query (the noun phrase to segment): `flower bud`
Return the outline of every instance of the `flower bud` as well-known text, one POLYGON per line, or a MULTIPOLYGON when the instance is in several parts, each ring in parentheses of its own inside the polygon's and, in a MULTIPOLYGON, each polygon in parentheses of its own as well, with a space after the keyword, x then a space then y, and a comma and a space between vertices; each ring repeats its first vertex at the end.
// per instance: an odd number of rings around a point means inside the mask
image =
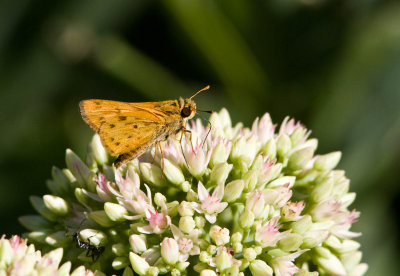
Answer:
POLYGON ((282 207, 281 212, 281 216, 283 221, 295 221, 299 219, 300 217, 300 215, 305 206, 305 205, 304 201, 295 202, 291 202, 289 201, 282 207))
POLYGON ((324 242, 327 246, 331 248, 336 252, 340 254, 344 254, 349 252, 353 252, 359 249, 360 245, 359 243, 353 240, 345 240, 341 241, 340 239, 335 236, 331 235, 324 242))
POLYGON ((261 150, 264 155, 269 158, 272 159, 276 157, 277 148, 276 143, 274 138, 272 138, 267 141, 267 142, 262 148, 261 150))
POLYGON ((190 264, 189 262, 180 262, 178 263, 177 263, 175 267, 181 272, 184 272, 190 264))
POLYGON ((123 256, 128 254, 130 250, 129 249, 126 245, 125 243, 116 243, 118 244, 113 244, 111 247, 111 249, 114 255, 119 256, 123 256))
POLYGON ((187 192, 186 199, 186 200, 190 202, 194 202, 197 201, 198 197, 197 193, 192 189, 191 189, 187 192))
POLYGON ((172 183, 176 185, 179 185, 185 181, 184 175, 183 174, 181 170, 175 165, 172 162, 165 158, 162 159, 162 160, 164 167, 163 172, 167 179, 172 183))
POLYGON ((219 249, 218 252, 215 258, 216 265, 219 271, 222 272, 226 269, 230 267, 232 264, 231 260, 231 256, 228 253, 225 247, 219 249))
POLYGON ((80 203, 85 206, 90 206, 93 201, 88 195, 86 190, 82 188, 75 188, 74 194, 79 203, 80 203))
POLYGON ((205 226, 206 220, 204 217, 200 216, 196 216, 195 219, 196 227, 200 229, 201 229, 205 226))
POLYGON ((290 230, 291 228, 293 233, 297 233, 301 235, 305 233, 305 232, 309 230, 312 224, 312 219, 310 215, 304 215, 302 218, 297 221, 292 223, 290 228, 290 230))
POLYGON ((244 273, 242 272, 239 273, 239 264, 231 266, 230 267, 226 269, 225 273, 227 273, 224 275, 237 276, 244 276, 244 273))
POLYGON ((180 218, 179 223, 179 227, 182 231, 186 233, 190 233, 194 229, 196 225, 194 220, 192 216, 184 216, 180 218))
POLYGON ((181 183, 180 188, 183 192, 187 193, 191 188, 191 184, 187 181, 185 181, 181 183))
POLYGON ((218 248, 214 245, 212 244, 211 244, 207 247, 206 251, 208 254, 212 256, 212 255, 216 254, 218 248))
POLYGON ((199 255, 199 260, 204 263, 208 263, 210 262, 212 258, 210 254, 206 251, 201 251, 199 255))
POLYGON ((250 263, 250 270, 253 276, 271 276, 273 275, 273 271, 271 267, 266 264, 267 263, 261 260, 255 260, 250 263))
POLYGON ((94 211, 90 213, 89 212, 89 217, 95 221, 95 222, 104 227, 110 227, 115 224, 114 223, 108 216, 105 211, 99 210, 98 211, 94 211))
POLYGON ((259 255, 263 252, 263 248, 260 246, 254 246, 254 249, 257 255, 259 255))
POLYGON ((336 167, 341 158, 341 152, 339 151, 335 152, 334 152, 327 154, 318 156, 315 161, 314 164, 314 169, 321 171, 327 171, 331 170, 336 167))
POLYGON ((81 231, 80 230, 79 234, 82 239, 82 240, 89 241, 90 239, 90 243, 96 246, 104 245, 107 244, 107 238, 106 234, 99 230, 95 229, 85 229, 81 231))
POLYGON ((140 254, 147 250, 146 242, 144 237, 136 234, 132 234, 131 236, 130 234, 129 240, 130 246, 133 252, 135 253, 140 254))
POLYGON ((37 243, 35 242, 42 243, 46 243, 46 241, 45 241, 49 234, 49 232, 47 231, 32 231, 34 232, 29 232, 27 236, 28 240, 32 242, 33 243, 37 243))
POLYGON ((229 230, 226 228, 221 228, 221 227, 217 225, 213 225, 215 226, 212 226, 209 232, 210 237, 212 238, 217 246, 220 246, 225 244, 229 242, 230 238, 229 234, 229 230))
POLYGON ((57 272, 57 275, 62 276, 69 276, 70 274, 71 267, 72 265, 70 261, 67 262, 66 262, 61 266, 60 266, 57 272))
POLYGON ((257 254, 254 249, 250 247, 251 248, 245 248, 243 251, 243 257, 249 261, 252 261, 256 259, 257 255, 257 254))
POLYGON ((328 249, 321 247, 320 247, 313 248, 317 254, 317 255, 314 259, 314 261, 324 269, 327 274, 332 275, 347 275, 347 273, 343 265, 337 257, 331 253, 328 249))
POLYGON ((248 210, 252 212, 253 213, 255 218, 259 218, 262 214, 264 210, 265 204, 264 195, 263 197, 263 192, 259 190, 254 190, 250 195, 246 201, 246 210, 248 210))
POLYGON ((51 176, 52 174, 52 179, 54 180, 55 186, 51 185, 53 186, 55 190, 53 192, 57 194, 62 194, 70 191, 70 183, 75 180, 70 171, 66 169, 62 170, 54 166, 52 169, 51 176))
POLYGON ((253 213, 250 211, 246 209, 245 209, 243 213, 241 214, 239 223, 242 228, 248 228, 252 226, 254 222, 255 217, 253 213))
POLYGON ((238 253, 242 252, 243 248, 243 247, 242 243, 238 242, 234 242, 236 243, 232 243, 232 248, 236 255, 236 253, 238 253))
POLYGON ((213 149, 210 160, 210 166, 213 167, 217 164, 226 162, 229 156, 231 150, 232 144, 232 142, 230 141, 225 142, 224 140, 221 140, 213 149))
POLYGON ((298 127, 294 129, 294 130, 290 135, 290 137, 292 144, 293 147, 297 146, 300 143, 306 139, 310 132, 308 132, 306 128, 302 126, 298 126, 298 127))
POLYGON ((352 251, 354 252, 350 252, 343 254, 340 255, 341 262, 342 262, 347 271, 351 271, 356 267, 358 266, 362 258, 362 253, 359 251, 352 251))
POLYGON ((283 176, 271 182, 266 186, 269 188, 273 188, 283 186, 287 184, 288 184, 290 188, 293 187, 294 183, 296 179, 296 177, 294 176, 283 176))
POLYGON ((207 155, 204 150, 200 145, 194 152, 190 147, 189 154, 184 155, 186 156, 187 166, 189 173, 198 179, 203 175, 207 167, 209 160, 209 156, 211 155, 207 155))
POLYGON ((149 270, 150 266, 143 258, 132 252, 130 252, 129 257, 133 270, 138 274, 142 276, 142 275, 146 275, 147 271, 149 270))
POLYGON ((278 138, 276 144, 276 150, 279 155, 279 156, 284 157, 288 154, 292 146, 291 145, 291 141, 289 137, 285 134, 281 134, 278 138))
POLYGON ((44 195, 43 198, 44 203, 49 210, 55 214, 59 216, 64 216, 68 214, 69 212, 69 208, 67 203, 63 198, 51 195, 44 195))
POLYGON ((88 180, 90 175, 90 171, 86 164, 71 150, 67 148, 66 153, 66 164, 68 168, 72 173, 78 182, 81 186, 82 187, 86 187, 86 183, 88 180))
POLYGON ((50 221, 57 221, 58 217, 55 213, 51 212, 45 205, 43 199, 37 196, 30 196, 29 198, 31 203, 36 211, 45 218, 50 221))
POLYGON ((179 256, 179 250, 177 242, 174 239, 165 237, 161 244, 161 255, 164 261, 168 264, 174 265, 178 260, 179 256))
POLYGON ((311 159, 313 156, 315 148, 311 147, 302 148, 295 151, 291 154, 288 163, 287 167, 292 170, 295 171, 299 170, 304 168, 311 159))
MULTIPOLYGON (((167 212, 170 217, 173 217, 177 215, 178 214, 179 202, 177 201, 171 201, 173 202, 169 202, 166 204, 167 208, 167 212)), ((162 206, 161 203, 160 206, 162 206)))
POLYGON ((258 182, 259 172, 256 170, 250 169, 252 170, 247 171, 243 177, 244 185, 244 189, 245 191, 250 192, 254 190, 258 182))
POLYGON ((310 197, 315 203, 321 202, 327 199, 331 196, 331 192, 333 188, 334 182, 332 173, 330 173, 330 174, 316 184, 314 188, 311 192, 310 197))
POLYGON ((66 232, 64 231, 58 231, 46 236, 44 240, 47 244, 52 246, 53 247, 61 247, 65 246, 70 242, 70 238, 66 236, 66 232))
POLYGON ((209 180, 211 184, 215 184, 217 185, 222 182, 223 183, 225 183, 226 180, 229 174, 229 173, 233 167, 233 165, 231 164, 224 163, 220 163, 215 166, 214 167, 212 171, 210 176, 210 180, 209 180))
POLYGON ((108 163, 108 156, 107 152, 103 146, 101 142, 100 136, 97 134, 95 134, 92 139, 91 142, 91 147, 93 155, 97 163, 101 164, 105 164, 108 163))
POLYGON ((178 209, 179 214, 182 216, 192 216, 194 215, 194 211, 191 203, 186 201, 182 201, 179 206, 178 209))
POLYGON ((163 173, 160 167, 152 164, 150 163, 140 162, 139 165, 140 170, 141 174, 142 175, 145 182, 152 185, 156 187, 161 187, 166 185, 166 181, 164 177, 163 178, 163 173))
POLYGON ((204 269, 206 270, 202 270, 200 274, 200 276, 217 276, 216 272, 212 270, 208 269, 204 269))
POLYGON ((128 266, 129 266, 129 259, 127 257, 121 256, 119 256, 113 259, 111 266, 112 264, 113 269, 118 270, 122 269, 128 266))
POLYGON ((104 209, 108 217, 113 221, 124 221, 127 219, 125 218, 128 214, 127 210, 122 206, 121 205, 109 202, 106 202, 104 205, 104 209))
POLYGON ((162 194, 160 193, 156 193, 154 196, 154 202, 157 206, 161 207, 163 203, 164 204, 165 204, 167 200, 166 201, 166 197, 162 194))
POLYGON ((151 267, 150 267, 147 273, 148 276, 156 276, 160 274, 160 269, 157 267, 153 267, 155 266, 151 267))
POLYGON ((237 180, 232 181, 225 186, 225 188, 223 200, 227 202, 233 202, 240 197, 244 187, 244 181, 241 179, 237 180))
POLYGON ((330 234, 328 230, 317 230, 313 231, 307 231, 307 232, 303 234, 303 242, 301 246, 303 248, 311 248, 315 247, 319 245, 328 238, 329 234, 330 234))
POLYGON ((243 237, 242 233, 238 232, 235 232, 231 237, 231 241, 234 242, 241 242, 243 237))
POLYGON ((243 136, 238 136, 240 137, 235 138, 233 142, 231 153, 230 153, 232 160, 237 161, 242 161, 238 163, 245 163, 248 167, 253 161, 256 155, 257 151, 257 141, 255 136, 251 136, 251 137, 247 139, 243 136))
POLYGON ((289 233, 287 236, 280 240, 278 244, 280 248, 284 251, 288 252, 297 250, 299 248, 303 241, 303 236, 302 236, 299 234, 293 233, 289 233))

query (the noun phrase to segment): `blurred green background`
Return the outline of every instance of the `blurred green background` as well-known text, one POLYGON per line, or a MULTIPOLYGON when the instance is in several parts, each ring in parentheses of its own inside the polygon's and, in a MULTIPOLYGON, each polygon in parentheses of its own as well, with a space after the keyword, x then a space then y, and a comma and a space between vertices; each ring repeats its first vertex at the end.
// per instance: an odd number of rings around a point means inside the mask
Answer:
POLYGON ((399 238, 400 174, 400 1, 368 0, 329 1, 319 0, 219 0, 175 0, 53 1, 0 1, 0 190, 1 232, 11 235, 25 231, 17 222, 17 216, 34 213, 28 199, 29 195, 44 195, 47 191, 44 181, 49 178, 52 165, 64 167, 65 148, 70 148, 83 157, 92 132, 80 118, 78 103, 81 99, 96 98, 130 101, 155 101, 189 96, 209 83, 212 89, 196 97, 199 108, 218 110, 224 106, 229 109, 234 122, 242 121, 249 126, 255 117, 269 111, 275 122, 281 122, 286 115, 294 116, 312 130, 312 136, 319 138, 319 154, 341 149, 343 157, 339 167, 344 169, 351 180, 351 189, 359 194, 353 206, 363 213, 353 229, 364 233, 361 239, 363 260, 371 265, 367 275, 397 275, 399 238))

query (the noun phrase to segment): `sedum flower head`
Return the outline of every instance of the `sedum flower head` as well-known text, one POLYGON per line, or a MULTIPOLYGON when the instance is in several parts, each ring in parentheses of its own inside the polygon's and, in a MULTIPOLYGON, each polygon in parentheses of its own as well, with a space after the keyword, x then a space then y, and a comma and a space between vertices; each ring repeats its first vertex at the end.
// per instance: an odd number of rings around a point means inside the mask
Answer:
POLYGON ((0 240, 0 275, 13 275, 17 276, 30 275, 88 275, 105 275, 99 271, 93 272, 86 269, 82 266, 78 267, 73 271, 71 273, 71 262, 67 262, 60 266, 61 261, 63 254, 63 248, 54 249, 43 256, 40 250, 35 250, 34 244, 28 245, 26 240, 18 236, 13 236, 9 239, 2 236, 0 240))
MULTIPOLYGON (((38 215, 20 217, 20 221, 29 231, 26 235, 30 241, 49 252, 61 246, 74 267, 82 266, 107 273, 149 275, 167 274, 176 275, 191 275, 196 272, 202 275, 344 275, 364 275, 368 266, 361 262, 360 245, 352 239, 361 234, 351 231, 351 226, 359 216, 359 212, 348 209, 356 195, 349 191, 349 182, 343 171, 334 169, 342 155, 338 152, 315 156, 317 140, 309 137, 310 131, 293 119, 286 118, 278 129, 268 114, 256 119, 251 128, 246 128, 239 124, 233 126, 228 112, 224 109, 210 117, 211 129, 196 121, 189 127, 192 139, 173 137, 161 144, 163 151, 153 149, 117 170, 112 164, 113 158, 104 149, 97 134, 91 140, 87 157, 83 160, 69 149, 66 154, 67 169, 52 168, 52 179, 48 181, 49 194, 42 197, 32 197, 31 201, 38 215)), ((3 266, 11 262, 5 259, 3 266)))

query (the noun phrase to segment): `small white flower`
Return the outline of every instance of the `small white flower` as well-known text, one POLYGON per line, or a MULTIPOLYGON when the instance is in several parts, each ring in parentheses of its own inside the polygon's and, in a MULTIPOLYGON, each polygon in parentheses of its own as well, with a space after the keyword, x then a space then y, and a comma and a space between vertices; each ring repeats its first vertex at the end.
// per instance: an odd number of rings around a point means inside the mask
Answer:
POLYGON ((193 201, 193 206, 196 211, 200 213, 204 213, 207 220, 211 223, 215 223, 216 219, 216 215, 220 213, 227 207, 228 203, 226 202, 221 202, 224 194, 224 184, 220 183, 215 189, 211 196, 202 183, 199 180, 198 187, 198 199, 200 200, 200 204, 193 201))

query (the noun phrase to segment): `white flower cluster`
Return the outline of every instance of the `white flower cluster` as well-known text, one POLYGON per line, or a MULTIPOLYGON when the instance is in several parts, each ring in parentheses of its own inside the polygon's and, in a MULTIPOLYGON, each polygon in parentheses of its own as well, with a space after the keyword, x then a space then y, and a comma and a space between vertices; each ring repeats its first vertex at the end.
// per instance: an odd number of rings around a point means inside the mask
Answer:
POLYGON ((340 151, 324 155, 315 155, 317 140, 308 138, 310 132, 292 119, 286 118, 277 132, 268 114, 256 119, 251 129, 238 125, 232 126, 228 112, 224 109, 210 117, 211 129, 203 126, 199 120, 194 122, 190 128, 192 139, 170 139, 161 145, 162 152, 155 148, 117 171, 112 165, 112 159, 103 147, 98 136, 93 137, 85 163, 69 149, 66 156, 67 169, 54 169, 48 186, 52 193, 41 198, 32 196, 31 202, 41 216, 26 216, 19 219, 31 232, 27 234, 29 240, 49 248, 64 247, 69 256, 78 256, 76 263, 108 273, 120 270, 125 275, 155 275, 169 273, 176 276, 197 272, 203 275, 278 275, 364 275, 368 266, 361 262, 360 244, 351 239, 360 235, 349 230, 360 214, 347 208, 355 198, 355 194, 349 192, 349 181, 341 170, 334 170, 341 156, 340 151), (76 248, 77 240, 87 246, 76 248), (78 239, 71 239, 71 233, 77 233, 78 239))
POLYGON ((48 253, 42 256, 40 251, 35 251, 34 245, 27 245, 27 241, 17 236, 13 236, 9 239, 6 239, 4 235, 0 240, 0 275, 22 276, 26 275, 33 276, 49 276, 53 275, 66 276, 99 276, 106 275, 99 271, 93 272, 89 270, 86 270, 84 266, 80 266, 70 273, 71 267, 71 262, 67 262, 60 266, 61 261, 63 254, 63 249, 61 248, 55 249, 48 253))

